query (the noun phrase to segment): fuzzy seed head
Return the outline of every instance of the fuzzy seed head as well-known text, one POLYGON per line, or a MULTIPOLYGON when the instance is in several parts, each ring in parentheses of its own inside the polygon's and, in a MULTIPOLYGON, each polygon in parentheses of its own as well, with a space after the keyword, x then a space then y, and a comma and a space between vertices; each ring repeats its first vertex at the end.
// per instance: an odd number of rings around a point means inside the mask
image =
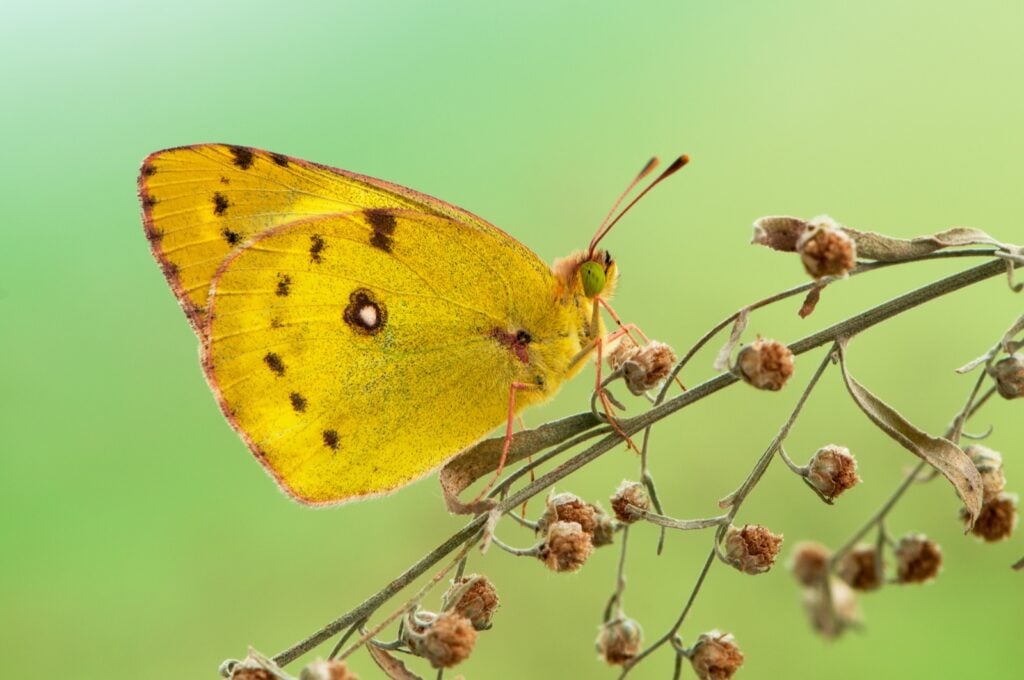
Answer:
POLYGON ((808 274, 817 279, 828 276, 839 277, 846 276, 856 265, 856 247, 854 242, 829 216, 821 216, 811 220, 798 238, 795 249, 800 253, 802 262, 808 274))
POLYGON ((273 674, 266 669, 240 666, 235 668, 229 680, 276 680, 273 674))
POLYGON ((637 622, 629 618, 619 618, 607 622, 601 628, 596 642, 598 654, 610 665, 622 665, 632 660, 642 650, 642 629, 637 622))
POLYGON ((978 445, 969 445, 963 449, 971 459, 980 474, 983 485, 983 500, 988 501, 994 499, 1005 489, 1006 481, 1003 470, 1003 461, 1000 453, 986 447, 978 445))
POLYGON ((852 588, 859 591, 870 591, 879 588, 883 582, 883 563, 879 554, 873 545, 861 544, 846 553, 839 561, 837 568, 837 574, 844 582, 852 588))
POLYGON ((694 671, 700 680, 729 680, 744 663, 744 656, 736 644, 732 634, 724 634, 718 631, 712 631, 701 634, 693 648, 690 659, 694 671))
MULTIPOLYGON (((1010 537, 1016 525, 1018 519, 1017 508, 1018 496, 1002 492, 992 499, 983 503, 980 513, 974 525, 971 529, 972 533, 988 542, 998 542, 1010 537)), ((965 509, 961 509, 961 516, 966 522, 969 516, 965 509)))
POLYGON ((905 536, 899 542, 895 550, 895 554, 897 561, 897 578, 900 583, 924 583, 933 579, 938 575, 942 562, 942 555, 941 548, 935 543, 922 534, 905 536))
POLYGON ((470 620, 474 628, 479 631, 489 629, 491 625, 491 620, 500 603, 499 597, 493 584, 486 576, 473 574, 455 579, 443 597, 443 609, 453 611, 470 620))
POLYGON ((358 680, 358 676, 351 671, 343 661, 337 660, 317 660, 306 666, 301 672, 299 680, 358 680))
POLYGON ((824 582, 816 587, 805 589, 803 597, 803 604, 813 629, 826 638, 831 639, 836 638, 849 628, 858 626, 863 621, 855 593, 846 583, 838 579, 830 579, 828 586, 830 590, 830 597, 826 597, 824 582))
POLYGON ((789 565, 790 570, 798 582, 805 586, 811 587, 823 583, 828 575, 828 562, 830 554, 827 548, 819 543, 806 541, 797 544, 793 552, 789 565))
POLYGON ((630 506, 646 511, 651 508, 651 501, 643 484, 627 480, 623 480, 610 500, 612 508, 617 519, 624 523, 632 523, 641 518, 630 509, 630 506))
POLYGON ((747 524, 742 529, 730 524, 723 540, 726 558, 732 566, 745 573, 753 575, 763 573, 770 569, 779 553, 783 538, 782 534, 774 534, 766 528, 760 525, 751 525, 747 524))
POLYGON ((755 342, 741 349, 737 356, 737 360, 733 370, 747 383, 759 389, 774 391, 781 389, 793 374, 794 370, 793 354, 787 346, 777 341, 762 338, 758 338, 755 342))
POLYGON ((595 512, 596 525, 591 537, 594 547, 600 547, 612 544, 614 540, 615 526, 615 520, 607 514, 600 505, 592 505, 595 512))
POLYGON ((597 526, 597 518, 594 506, 586 503, 574 494, 568 493, 560 493, 548 497, 545 511, 538 523, 538 532, 545 533, 549 525, 555 521, 574 522, 578 523, 585 532, 592 534, 597 526))
POLYGON ((825 498, 832 500, 861 481, 857 473, 857 462, 846 447, 838 446, 833 444, 819 449, 814 455, 808 465, 807 479, 825 498))
POLYGON ((477 632, 470 620, 455 611, 449 611, 438 614, 420 611, 408 618, 405 633, 406 641, 414 653, 425 659, 436 669, 453 667, 470 656, 476 640, 477 632))
POLYGON ((584 532, 578 523, 558 521, 552 523, 548 529, 546 539, 539 556, 548 568, 557 572, 575 572, 581 568, 592 552, 593 546, 590 534, 584 532))
POLYGON ((608 364, 612 370, 622 370, 624 379, 629 390, 635 395, 639 396, 660 384, 669 374, 677 358, 669 345, 658 341, 651 341, 639 348, 631 338, 626 335, 608 356, 608 364))
POLYGON ((999 361, 991 368, 990 372, 996 383, 997 390, 1001 396, 1007 399, 1014 399, 1024 396, 1024 353, 1017 352, 999 361))

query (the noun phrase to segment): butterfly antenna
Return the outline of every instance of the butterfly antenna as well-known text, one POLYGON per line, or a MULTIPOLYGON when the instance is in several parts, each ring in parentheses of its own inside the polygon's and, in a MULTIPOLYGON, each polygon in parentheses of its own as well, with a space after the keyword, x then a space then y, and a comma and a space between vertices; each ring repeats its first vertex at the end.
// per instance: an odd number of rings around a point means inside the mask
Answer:
POLYGON ((588 251, 590 256, 592 256, 597 243, 603 235, 604 228, 623 201, 641 181, 653 171, 658 165, 660 161, 657 157, 652 157, 617 199, 605 217, 600 224, 590 244, 588 251))
POLYGON ((660 183, 675 173, 689 163, 689 155, 683 154, 678 158, 667 168, 635 198, 609 223, 601 228, 592 240, 589 251, 592 257, 594 250, 599 242, 630 209, 635 205, 649 192, 660 183))

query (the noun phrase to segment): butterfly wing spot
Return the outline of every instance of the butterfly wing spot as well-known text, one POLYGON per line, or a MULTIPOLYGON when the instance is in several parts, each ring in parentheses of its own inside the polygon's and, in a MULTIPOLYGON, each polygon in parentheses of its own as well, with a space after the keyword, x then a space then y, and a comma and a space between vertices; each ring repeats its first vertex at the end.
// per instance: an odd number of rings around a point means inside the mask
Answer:
POLYGON ((375 298, 374 294, 369 289, 361 288, 350 293, 349 303, 344 312, 343 317, 344 321, 357 332, 370 335, 376 335, 385 326, 387 319, 387 311, 385 306, 375 298))
POLYGON ((219 217, 224 215, 230 204, 225 195, 219 192, 215 192, 212 198, 212 200, 214 207, 214 214, 219 217))
POLYGON ((322 254, 326 247, 324 240, 319 234, 314 234, 310 237, 311 243, 309 250, 311 261, 318 264, 322 263, 322 254))
POLYGON ((227 185, 230 184, 230 179, 226 177, 222 176, 220 178, 220 183, 227 185))
POLYGON ((270 156, 274 163, 279 166, 284 167, 288 167, 289 163, 288 158, 282 154, 276 153, 271 153, 270 156))
POLYGON ((144 176, 149 177, 153 176, 157 170, 155 166, 147 163, 148 164, 144 164, 141 171, 144 176))
POLYGON ((332 430, 324 430, 322 434, 325 446, 336 451, 339 447, 339 437, 336 430, 330 429, 332 430))
POLYGON ((283 323, 280 318, 276 317, 272 317, 270 321, 270 326, 275 329, 283 327, 283 323))
POLYGON ((507 348, 519 361, 525 364, 529 363, 529 354, 526 346, 532 341, 532 337, 526 330, 520 330, 515 333, 508 332, 500 328, 493 328, 489 335, 493 339, 500 345, 507 348))
POLYGON ((164 234, 162 230, 158 228, 154 227, 150 225, 146 225, 145 229, 145 233, 146 237, 149 241, 158 242, 162 239, 164 234))
POLYGON ((392 252, 393 244, 392 235, 393 237, 396 225, 396 221, 393 213, 386 209, 367 209, 365 213, 367 220, 373 231, 370 241, 371 245, 388 253, 392 252))
POLYGON ((223 237, 228 244, 233 246, 237 244, 241 241, 241 235, 237 232, 231 230, 225 227, 221 232, 223 237))
POLYGON ((156 205, 160 201, 153 196, 147 193, 142 200, 145 207, 150 208, 156 205))
POLYGON ((248 148, 239 146, 231 146, 230 150, 233 156, 233 164, 243 170, 247 170, 252 167, 254 160, 254 154, 252 150, 248 148))
POLYGON ((290 395, 290 402, 293 410, 299 413, 305 412, 307 404, 307 400, 298 392, 292 392, 290 395))
POLYGON ((288 296, 290 292, 291 280, 290 276, 286 275, 278 274, 278 279, 275 293, 277 296, 282 297, 288 296))
POLYGON ((280 377, 284 375, 286 368, 280 356, 273 352, 268 352, 264 357, 264 362, 273 373, 280 377))

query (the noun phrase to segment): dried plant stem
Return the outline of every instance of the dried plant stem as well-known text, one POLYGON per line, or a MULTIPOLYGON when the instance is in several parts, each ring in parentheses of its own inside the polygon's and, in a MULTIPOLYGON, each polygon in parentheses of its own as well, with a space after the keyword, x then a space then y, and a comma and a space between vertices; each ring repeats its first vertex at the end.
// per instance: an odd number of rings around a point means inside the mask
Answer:
MULTIPOLYGON (((794 354, 802 354, 845 336, 851 336, 926 302, 1006 272, 1007 264, 1002 260, 996 259, 920 287, 794 342, 789 347, 794 354)), ((479 515, 358 606, 275 656, 272 660, 279 665, 285 665, 356 623, 366 619, 382 605, 445 557, 478 537, 487 520, 487 515, 479 515)), ((603 438, 515 492, 508 494, 512 479, 501 484, 502 499, 496 507, 496 512, 504 514, 598 458, 623 442, 618 434, 605 434, 603 438)), ((636 417, 619 421, 620 428, 628 435, 633 435, 674 413, 735 383, 738 379, 729 372, 708 380, 675 397, 656 406, 636 417)), ((699 589, 715 556, 711 550, 694 591, 699 589)), ((578 431, 568 433, 574 444, 596 434, 591 431, 580 437, 578 431)), ((551 457, 542 455, 530 466, 531 470, 551 457)), ((680 618, 685 618, 693 602, 691 597, 680 618)), ((987 254, 971 251, 956 256, 987 254)), ((592 428, 594 423, 581 418, 580 422, 591 422, 584 429, 592 428)), ((517 480, 524 472, 512 473, 517 480)), ((564 444, 556 447, 561 450, 570 448, 564 444)))

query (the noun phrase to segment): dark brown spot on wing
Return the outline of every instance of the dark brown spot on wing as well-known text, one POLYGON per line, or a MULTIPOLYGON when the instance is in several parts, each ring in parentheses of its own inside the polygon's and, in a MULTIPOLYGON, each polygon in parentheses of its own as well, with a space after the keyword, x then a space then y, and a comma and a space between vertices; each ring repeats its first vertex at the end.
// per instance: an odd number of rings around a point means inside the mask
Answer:
POLYGON ((154 206, 160 201, 156 198, 150 194, 146 194, 143 198, 142 201, 145 207, 150 208, 154 206))
POLYGON ((297 412, 305 412, 307 403, 306 399, 298 392, 292 392, 290 395, 290 402, 293 409, 297 412))
POLYGON ((233 163, 242 170, 247 170, 253 165, 254 159, 254 155, 252 150, 248 148, 239 146, 231 146, 230 150, 233 156, 233 163))
POLYGON ((151 164, 143 164, 141 171, 143 176, 150 177, 154 175, 157 171, 156 167, 151 164))
POLYGON ((222 231, 222 235, 226 242, 230 245, 237 245, 241 240, 241 235, 237 232, 231 230, 225 227, 222 231))
POLYGON ((283 376, 285 372, 285 366, 281 358, 277 353, 269 352, 264 357, 264 362, 272 372, 279 376, 283 376))
POLYGON ((362 334, 375 335, 383 329, 387 322, 387 308, 381 301, 377 300, 372 291, 361 287, 350 294, 349 303, 344 310, 343 317, 344 321, 354 330, 362 334))
POLYGON ((323 431, 322 435, 325 446, 333 450, 337 450, 339 447, 339 437, 337 431, 332 429, 323 431))
POLYGON ((282 327, 283 323, 280 318, 276 317, 272 317, 270 321, 271 328, 277 329, 282 327))
POLYGON ((289 295, 290 291, 291 280, 290 276, 279 274, 275 294, 282 297, 289 295))
POLYGON ((274 163, 279 166, 284 167, 288 167, 289 161, 287 157, 281 154, 275 153, 271 153, 270 156, 274 163))
POLYGON ((230 184, 230 179, 226 177, 222 176, 220 178, 220 183, 225 184, 225 185, 230 184))
POLYGON ((223 216, 230 204, 226 196, 219 192, 215 192, 212 199, 214 207, 214 214, 218 216, 223 216))
POLYGON ((311 245, 309 250, 311 261, 318 264, 322 262, 322 255, 324 250, 326 249, 326 245, 323 239, 320 235, 315 234, 311 236, 311 245))
POLYGON ((154 242, 158 242, 162 239, 164 234, 162 230, 147 224, 145 227, 146 238, 150 241, 154 242))
POLYGON ((373 231, 370 240, 371 245, 389 253, 393 250, 393 239, 396 223, 393 213, 386 209, 369 209, 365 211, 367 220, 373 231))

